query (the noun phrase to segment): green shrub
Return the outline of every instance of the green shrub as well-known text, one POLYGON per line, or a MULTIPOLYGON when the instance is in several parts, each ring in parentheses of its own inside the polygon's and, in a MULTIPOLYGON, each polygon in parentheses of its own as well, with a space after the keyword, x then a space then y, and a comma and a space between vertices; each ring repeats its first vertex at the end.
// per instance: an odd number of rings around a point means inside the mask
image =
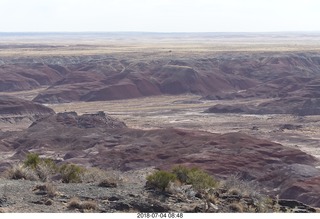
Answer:
POLYGON ((166 189, 170 181, 174 181, 176 178, 177 177, 173 174, 166 171, 159 170, 152 174, 147 177, 147 186, 150 187, 162 190, 163 192, 166 189))
POLYGON ((192 168, 189 172, 188 175, 187 184, 191 184, 194 188, 200 190, 215 187, 219 184, 218 183, 216 180, 214 180, 212 176, 200 169, 196 168, 192 168))
POLYGON ((29 167, 33 169, 37 169, 36 168, 39 164, 41 160, 38 154, 33 153, 29 153, 26 158, 24 162, 24 165, 27 167, 29 167))
POLYGON ((61 175, 62 179, 62 182, 67 183, 78 183, 82 182, 82 175, 84 174, 85 170, 83 167, 78 166, 74 164, 63 164, 59 169, 59 171, 61 175))
POLYGON ((187 167, 179 165, 180 166, 177 166, 172 169, 172 173, 176 175, 177 179, 182 183, 186 183, 188 179, 188 175, 190 171, 191 170, 187 168, 187 167))
POLYGON ((199 190, 201 189, 205 189, 213 187, 216 187, 218 183, 217 182, 214 178, 202 170, 198 168, 189 168, 182 166, 177 166, 172 169, 172 173, 176 175, 177 178, 181 183, 194 185, 193 186, 194 188, 199 190))

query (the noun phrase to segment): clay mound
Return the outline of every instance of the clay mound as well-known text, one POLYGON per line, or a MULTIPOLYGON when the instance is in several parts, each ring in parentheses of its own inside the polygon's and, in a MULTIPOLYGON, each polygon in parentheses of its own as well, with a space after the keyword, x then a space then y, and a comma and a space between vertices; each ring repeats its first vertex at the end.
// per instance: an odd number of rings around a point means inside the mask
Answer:
POLYGON ((6 96, 0 95, 0 115, 52 115, 56 113, 50 108, 44 106, 40 104, 35 103, 31 101, 24 100, 10 96, 6 96))
POLYGON ((241 90, 217 93, 214 93, 204 96, 204 99, 209 99, 213 100, 226 99, 251 98, 283 98, 298 97, 319 98, 320 95, 317 83, 320 69, 320 58, 319 54, 301 53, 293 53, 287 54, 248 54, 242 57, 222 56, 219 60, 215 60, 219 65, 222 72, 229 75, 238 75, 247 78, 255 79, 260 82, 256 86, 250 87, 241 90))
POLYGON ((88 82, 86 83, 80 83, 69 85, 70 84, 53 86, 42 92, 36 96, 33 100, 34 102, 43 103, 65 103, 75 101, 79 101, 82 97, 83 96, 96 89, 104 85, 98 82, 88 82))
POLYGON ((161 92, 168 94, 180 94, 184 93, 203 94, 201 95, 212 93, 212 92, 227 91, 238 89, 248 88, 256 85, 256 82, 252 80, 243 78, 239 76, 225 76, 213 73, 214 72, 209 73, 203 72, 200 73, 193 68, 189 66, 171 65, 164 65, 162 69, 155 74, 159 78, 160 82, 161 92))
POLYGON ((93 72, 83 71, 72 71, 68 73, 67 73, 62 80, 58 81, 52 85, 55 86, 70 84, 75 84, 82 83, 83 85, 86 83, 91 82, 100 81, 106 78, 104 75, 93 72))
POLYGON ((86 101, 97 101, 110 100, 125 99, 134 98, 138 98, 143 96, 140 92, 135 84, 129 83, 124 83, 122 84, 118 84, 112 85, 93 91, 92 91, 80 98, 81 100, 86 101))
POLYGON ((268 101, 259 105, 258 108, 260 108, 259 112, 262 114, 292 114, 301 116, 310 115, 320 115, 320 99, 310 99, 304 98, 295 97, 291 98, 283 98, 276 100, 268 101))
POLYGON ((42 64, 26 64, 6 65, 2 65, 0 69, 0 92, 9 91, 17 91, 28 90, 38 88, 45 85, 51 85, 63 78, 63 74, 55 69, 51 68, 47 65, 42 64))
POLYGON ((44 118, 34 122, 30 127, 32 127, 36 129, 40 127, 49 126, 53 126, 57 128, 57 123, 60 127, 60 125, 67 127, 77 127, 82 129, 95 128, 101 127, 102 128, 124 128, 126 127, 125 123, 118 120, 107 115, 102 111, 100 111, 95 114, 85 114, 78 116, 76 112, 72 112, 58 113, 58 114, 47 117, 44 118))
POLYGON ((318 194, 316 194, 312 191, 320 191, 320 177, 318 176, 314 176, 316 177, 312 177, 305 180, 299 181, 294 183, 286 189, 283 192, 280 197, 281 198, 287 198, 304 201, 306 203, 311 203, 315 206, 320 206, 320 202, 318 194))
POLYGON ((316 99, 312 98, 310 99, 306 98, 292 97, 293 98, 287 97, 289 98, 283 98, 268 100, 258 105, 249 105, 239 104, 227 105, 219 104, 215 105, 204 111, 204 113, 231 113, 252 114, 290 114, 302 116, 311 115, 320 115, 320 99, 316 99))
POLYGON ((312 115, 320 115, 320 99, 306 99, 308 100, 304 100, 302 105, 299 109, 298 107, 296 114, 301 115, 299 116, 312 115))
POLYGON ((233 105, 229 105, 217 104, 204 111, 204 113, 245 113, 249 114, 253 112, 253 109, 251 109, 247 106, 238 104, 233 105))
POLYGON ((164 93, 175 94, 179 94, 183 93, 188 92, 192 89, 196 92, 200 92, 201 87, 198 86, 200 81, 200 77, 198 73, 192 68, 188 66, 168 65, 162 67, 162 69, 158 72, 157 73, 158 78, 161 80, 160 84, 162 92, 164 93))
POLYGON ((315 97, 319 96, 317 89, 312 89, 312 85, 308 88, 308 84, 313 82, 314 78, 304 78, 297 76, 289 76, 273 80, 266 83, 263 83, 255 87, 250 88, 241 94, 245 97, 252 97, 271 98, 275 98, 279 97, 284 98, 288 97, 297 96, 301 97, 309 95, 309 96, 315 97))

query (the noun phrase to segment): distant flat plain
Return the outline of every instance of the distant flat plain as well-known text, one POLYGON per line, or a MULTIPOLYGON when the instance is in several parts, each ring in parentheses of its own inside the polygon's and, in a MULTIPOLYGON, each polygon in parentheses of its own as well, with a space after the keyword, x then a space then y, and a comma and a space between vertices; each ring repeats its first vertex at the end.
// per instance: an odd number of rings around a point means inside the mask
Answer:
POLYGON ((300 51, 320 51, 320 33, 311 33, 197 33, 172 33, 168 34, 138 33, 68 33, 56 33, 30 34, 0 33, 0 57, 11 56, 57 56, 100 55, 104 54, 121 55, 121 54, 146 56, 151 53, 156 53, 161 56, 163 51, 166 55, 169 49, 173 55, 186 56, 205 55, 206 53, 225 52, 277 52, 300 51))

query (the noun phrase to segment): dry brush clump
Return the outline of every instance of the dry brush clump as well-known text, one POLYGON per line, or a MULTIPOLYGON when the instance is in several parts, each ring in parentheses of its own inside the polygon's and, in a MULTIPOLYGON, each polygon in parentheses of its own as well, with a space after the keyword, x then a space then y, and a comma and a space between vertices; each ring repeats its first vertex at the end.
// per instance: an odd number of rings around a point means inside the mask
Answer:
POLYGON ((51 183, 47 182, 47 183, 39 185, 36 185, 33 189, 33 191, 37 191, 37 193, 45 194, 46 195, 50 198, 52 198, 58 195, 57 189, 56 186, 55 186, 51 183))
POLYGON ((99 169, 100 168, 89 168, 85 170, 81 177, 82 182, 91 183, 98 183, 98 186, 103 187, 108 187, 115 188, 121 181, 118 175, 111 171, 107 171, 99 169))
POLYGON ((68 208, 71 209, 88 210, 96 210, 98 209, 98 205, 96 201, 92 200, 81 201, 78 197, 72 197, 68 203, 68 208))
POLYGON ((51 177, 59 172, 59 168, 53 160, 49 158, 42 158, 37 154, 33 153, 29 153, 23 162, 13 165, 7 172, 6 176, 10 179, 22 179, 34 181, 44 181, 42 182, 50 181, 51 177))
POLYGON ((155 188, 164 191, 168 188, 170 182, 178 181, 177 183, 181 185, 185 184, 188 185, 192 185, 193 188, 199 191, 219 186, 218 185, 218 182, 210 175, 204 171, 198 168, 190 168, 182 166, 178 166, 173 168, 170 172, 162 170, 159 170, 148 176, 146 184, 147 187, 155 188))
POLYGON ((39 180, 39 179, 38 175, 34 172, 34 170, 22 164, 15 164, 17 165, 13 165, 9 170, 7 170, 6 174, 5 174, 8 179, 12 179, 17 180, 22 179, 26 180, 35 181, 39 180))
POLYGON ((224 190, 224 196, 235 196, 240 198, 240 200, 245 199, 252 201, 246 203, 246 204, 238 202, 236 203, 232 203, 232 206, 230 206, 230 210, 239 212, 240 210, 244 212, 278 212, 276 203, 272 199, 266 195, 262 194, 260 189, 258 183, 241 179, 239 174, 230 175, 230 176, 221 182, 220 189, 224 190))
POLYGON ((204 203, 204 207, 197 209, 203 212, 278 212, 273 199, 261 193, 257 182, 242 180, 239 175, 232 175, 225 180, 217 181, 210 175, 204 171, 198 168, 190 168, 183 166, 177 166, 169 171, 159 170, 155 172, 147 177, 146 187, 177 195, 177 197, 188 200, 197 200, 193 198, 201 199, 204 203))
POLYGON ((52 175, 57 172, 57 167, 54 161, 48 158, 40 158, 38 154, 30 153, 22 163, 16 164, 10 169, 7 172, 7 178, 12 179, 22 179, 34 181, 38 181, 39 180, 44 182, 49 180, 52 175))
POLYGON ((68 203, 68 208, 71 209, 81 209, 81 200, 79 198, 75 197, 74 197, 70 199, 68 203))
POLYGON ((115 187, 120 180, 115 175, 100 169, 96 168, 86 168, 75 164, 65 163, 59 165, 55 163, 55 161, 49 158, 41 158, 38 154, 30 153, 23 162, 15 165, 7 171, 6 176, 10 179, 22 179, 36 181, 41 181, 45 182, 52 181, 54 177, 60 179, 64 183, 92 183, 94 182, 100 184, 105 184, 109 183, 111 187, 115 187))
POLYGON ((39 177, 41 181, 45 182, 50 180, 53 175, 57 173, 58 169, 58 167, 55 162, 52 159, 46 158, 45 159, 41 159, 41 161, 40 165, 37 166, 35 170, 39 177))
POLYGON ((238 195, 244 197, 248 197, 259 200, 266 197, 259 192, 260 191, 259 187, 257 183, 253 181, 249 181, 241 179, 240 175, 236 174, 232 175, 231 175, 224 180, 221 184, 221 188, 227 190, 229 194, 238 195))

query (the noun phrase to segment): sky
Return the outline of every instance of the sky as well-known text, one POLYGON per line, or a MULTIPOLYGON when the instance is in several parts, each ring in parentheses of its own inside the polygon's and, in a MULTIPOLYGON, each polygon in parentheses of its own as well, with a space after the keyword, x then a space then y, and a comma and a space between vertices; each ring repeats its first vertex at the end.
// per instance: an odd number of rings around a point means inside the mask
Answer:
POLYGON ((157 32, 267 32, 290 31, 320 31, 320 0, 0 0, 0 32, 83 32, 87 31, 94 32, 128 31, 157 32))

